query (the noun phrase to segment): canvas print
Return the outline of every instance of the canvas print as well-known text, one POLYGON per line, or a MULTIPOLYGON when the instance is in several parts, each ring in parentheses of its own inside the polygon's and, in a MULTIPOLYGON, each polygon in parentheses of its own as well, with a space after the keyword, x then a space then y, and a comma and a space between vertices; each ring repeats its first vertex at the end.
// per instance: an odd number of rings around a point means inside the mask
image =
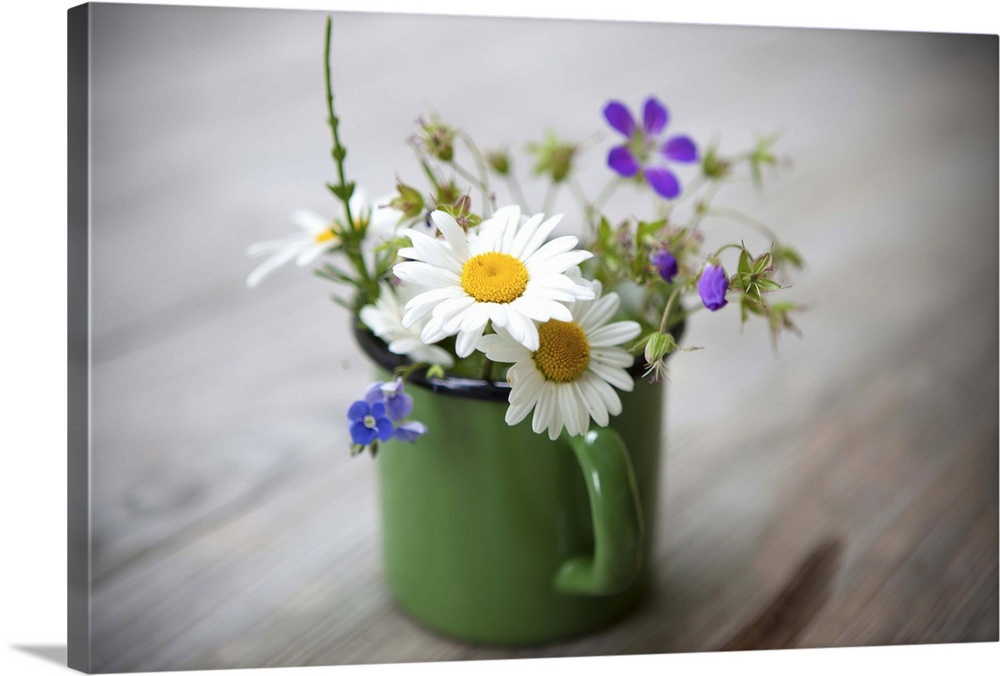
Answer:
POLYGON ((69 664, 96 673, 986 642, 998 641, 998 293, 998 38, 985 35, 93 3, 69 11, 69 664))

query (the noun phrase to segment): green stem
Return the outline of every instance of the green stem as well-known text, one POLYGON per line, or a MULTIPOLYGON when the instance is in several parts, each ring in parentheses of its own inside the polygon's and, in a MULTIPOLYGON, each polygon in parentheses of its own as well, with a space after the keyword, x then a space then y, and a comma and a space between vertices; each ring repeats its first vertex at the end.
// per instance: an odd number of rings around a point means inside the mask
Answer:
POLYGON ((554 206, 556 196, 558 192, 558 184, 553 181, 548 184, 543 204, 543 213, 549 216, 554 206))
POLYGON ((686 284, 678 284, 669 297, 663 312, 658 333, 666 333, 668 328, 670 312, 676 299, 685 288, 686 284))
MULTIPOLYGON (((478 184, 482 192, 483 204, 483 217, 488 218, 492 213, 492 204, 489 197, 490 191, 486 166, 485 162, 480 151, 472 139, 468 135, 463 132, 459 132, 458 135, 472 155, 479 174, 478 184)), ((477 179, 467 179, 471 182, 477 179)), ((455 164, 456 168, 459 166, 455 164)))
POLYGON ((365 234, 357 230, 349 202, 350 195, 353 191, 353 186, 349 187, 345 177, 344 162, 346 151, 339 139, 339 120, 335 114, 334 109, 331 69, 331 51, 332 17, 327 17, 325 29, 324 54, 324 71, 327 100, 328 122, 331 128, 333 143, 331 154, 337 166, 340 193, 337 197, 343 205, 346 221, 343 234, 347 236, 345 251, 361 277, 362 283, 367 299, 374 300, 378 294, 377 282, 371 277, 360 251, 360 235, 365 234))
MULTIPOLYGON (((331 154, 337 166, 338 171, 339 187, 346 191, 346 184, 344 166, 344 158, 347 152, 340 143, 338 130, 339 120, 336 116, 334 110, 330 57, 331 49, 332 18, 328 17, 326 23, 324 53, 324 68, 328 115, 328 123, 332 129, 333 145, 331 154)), ((349 200, 344 196, 340 196, 348 222, 347 226, 353 229, 354 221, 350 211, 349 200)))
POLYGON ((533 213, 528 207, 526 199, 519 182, 516 177, 512 169, 509 169, 505 178, 509 188, 513 194, 514 198, 524 211, 526 213, 533 213))
POLYGON ((588 234, 589 240, 592 241, 596 239, 597 229, 595 214, 597 213, 592 205, 587 201, 585 193, 582 188, 576 180, 570 180, 569 185, 573 194, 577 201, 582 212, 583 218, 589 229, 588 234))
POLYGON ((622 183, 621 179, 617 177, 613 177, 608 182, 591 205, 591 207, 596 213, 600 213, 603 209, 605 204, 610 198, 621 184, 622 183))
POLYGON ((706 210, 706 215, 728 218, 756 230, 772 240, 772 243, 776 243, 778 239, 777 235, 766 225, 735 210, 724 208, 716 208, 706 210))

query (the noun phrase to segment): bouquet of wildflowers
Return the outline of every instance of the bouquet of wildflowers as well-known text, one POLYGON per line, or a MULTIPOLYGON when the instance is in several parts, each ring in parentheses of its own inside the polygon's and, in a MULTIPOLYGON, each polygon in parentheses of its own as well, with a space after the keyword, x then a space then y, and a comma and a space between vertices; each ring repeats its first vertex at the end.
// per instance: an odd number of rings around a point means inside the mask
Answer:
POLYGON ((765 171, 785 164, 773 151, 776 138, 761 138, 747 151, 729 155, 672 130, 667 108, 652 95, 634 113, 626 103, 612 100, 594 109, 612 140, 599 157, 588 157, 585 146, 550 134, 525 148, 533 162, 531 177, 546 184, 546 206, 539 213, 528 208, 510 152, 479 147, 468 134, 437 117, 420 120, 411 144, 422 172, 422 188, 397 178, 394 193, 370 202, 347 176, 330 78, 330 24, 328 20, 325 45, 327 100, 337 181, 326 184, 340 206, 333 220, 303 211, 294 215, 304 234, 254 245, 248 253, 267 257, 247 280, 251 287, 285 263, 318 264, 314 273, 350 291, 332 296, 393 352, 409 359, 394 381, 373 384, 348 412, 353 452, 376 452, 381 441, 413 441, 428 431, 421 423, 407 419, 414 407, 403 381, 420 369, 430 379, 454 376, 510 383, 506 423, 516 425, 530 416, 534 433, 581 435, 593 424, 604 426, 622 410, 617 390, 630 391, 637 376, 659 381, 665 374, 667 357, 679 348, 679 333, 689 315, 736 306, 744 322, 757 318, 767 322, 775 339, 784 329, 796 330, 790 315, 800 307, 771 295, 785 287, 777 275, 789 267, 802 267, 800 256, 765 225, 738 212, 714 206, 718 192, 731 182, 751 180, 760 185, 765 171), (770 239, 769 250, 752 252, 741 242, 724 242, 707 249, 703 222, 710 217, 736 219, 770 239), (650 218, 605 214, 605 206, 616 190, 630 182, 646 193, 653 210, 650 218), (588 160, 605 164, 609 179, 599 190, 589 191, 577 178, 577 167, 588 160), (573 217, 547 213, 558 192, 570 191, 580 207, 573 217), (577 234, 552 235, 568 219, 577 234), (510 201, 499 203, 497 189, 502 186, 510 201))

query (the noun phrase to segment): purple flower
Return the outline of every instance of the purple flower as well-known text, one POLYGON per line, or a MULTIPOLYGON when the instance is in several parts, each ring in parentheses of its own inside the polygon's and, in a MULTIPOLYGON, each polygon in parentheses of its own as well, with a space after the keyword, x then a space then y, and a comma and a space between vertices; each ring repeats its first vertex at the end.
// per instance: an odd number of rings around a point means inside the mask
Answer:
POLYGON ((392 438, 413 443, 421 436, 427 433, 427 428, 423 423, 416 421, 412 421, 402 424, 397 427, 393 434, 392 438))
POLYGON ((348 419, 351 424, 349 428, 353 443, 363 446, 367 446, 376 440, 386 441, 392 437, 394 431, 392 422, 386 415, 386 406, 381 402, 369 403, 360 399, 352 404, 348 412, 348 419))
POLYGON ((388 417, 393 421, 400 421, 409 415, 413 407, 413 400, 411 396, 403 391, 403 379, 398 377, 395 383, 387 382, 388 383, 377 382, 370 385, 365 394, 364 399, 370 406, 379 401, 384 404, 388 417))
POLYGON ((725 270, 721 265, 717 266, 707 262, 703 269, 697 284, 698 291, 704 305, 711 311, 715 311, 728 304, 725 296, 728 286, 728 280, 725 270))
POLYGON ((698 160, 697 148, 689 136, 683 135, 662 139, 662 133, 667 125, 669 117, 667 109, 655 98, 649 96, 644 103, 642 127, 638 126, 628 108, 619 101, 610 101, 603 110, 604 117, 611 126, 626 137, 626 143, 611 149, 608 158, 609 167, 624 178, 633 177, 640 172, 655 192, 667 199, 675 197, 680 193, 680 184, 675 174, 667 168, 650 166, 654 160, 659 159, 688 163, 698 160))
POLYGON ((651 261, 664 281, 670 283, 677 274, 679 269, 677 260, 670 251, 666 249, 662 249, 652 256, 651 261))

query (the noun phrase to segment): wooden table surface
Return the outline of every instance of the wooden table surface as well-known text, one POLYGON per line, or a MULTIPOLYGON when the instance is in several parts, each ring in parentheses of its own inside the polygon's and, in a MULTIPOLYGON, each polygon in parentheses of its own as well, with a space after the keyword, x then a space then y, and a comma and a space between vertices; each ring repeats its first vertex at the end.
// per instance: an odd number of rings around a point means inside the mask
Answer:
MULTIPOLYGON (((417 116, 435 110, 485 143, 520 143, 553 128, 574 139, 601 128, 600 108, 612 96, 636 104, 653 92, 672 108, 671 128, 739 151, 759 133, 784 132, 779 148, 795 161, 763 193, 736 186, 719 202, 748 211, 787 236, 808 261, 786 296, 810 306, 800 317, 803 338, 789 336, 774 353, 761 325, 740 329, 737 312, 696 316, 684 343, 706 349, 677 356, 670 373, 660 519, 655 529, 655 588, 645 605, 617 625, 587 637, 540 648, 511 650, 462 645, 427 632, 394 607, 382 577, 375 469, 370 457, 350 458, 343 411, 369 380, 369 367, 347 334, 348 316, 327 299, 326 283, 292 267, 248 291, 246 245, 293 232, 290 213, 300 207, 333 214, 323 183, 333 177, 321 79, 324 13, 96 5, 92 33, 92 507, 92 628, 96 671, 338 664, 998 640, 998 233, 997 38, 929 34, 342 14, 334 18, 334 79, 350 171, 372 196, 390 191, 396 176, 419 180, 406 140, 417 116)), ((762 241, 720 220, 706 224, 722 237, 762 241)), ((604 181, 600 147, 584 180, 604 181)))

